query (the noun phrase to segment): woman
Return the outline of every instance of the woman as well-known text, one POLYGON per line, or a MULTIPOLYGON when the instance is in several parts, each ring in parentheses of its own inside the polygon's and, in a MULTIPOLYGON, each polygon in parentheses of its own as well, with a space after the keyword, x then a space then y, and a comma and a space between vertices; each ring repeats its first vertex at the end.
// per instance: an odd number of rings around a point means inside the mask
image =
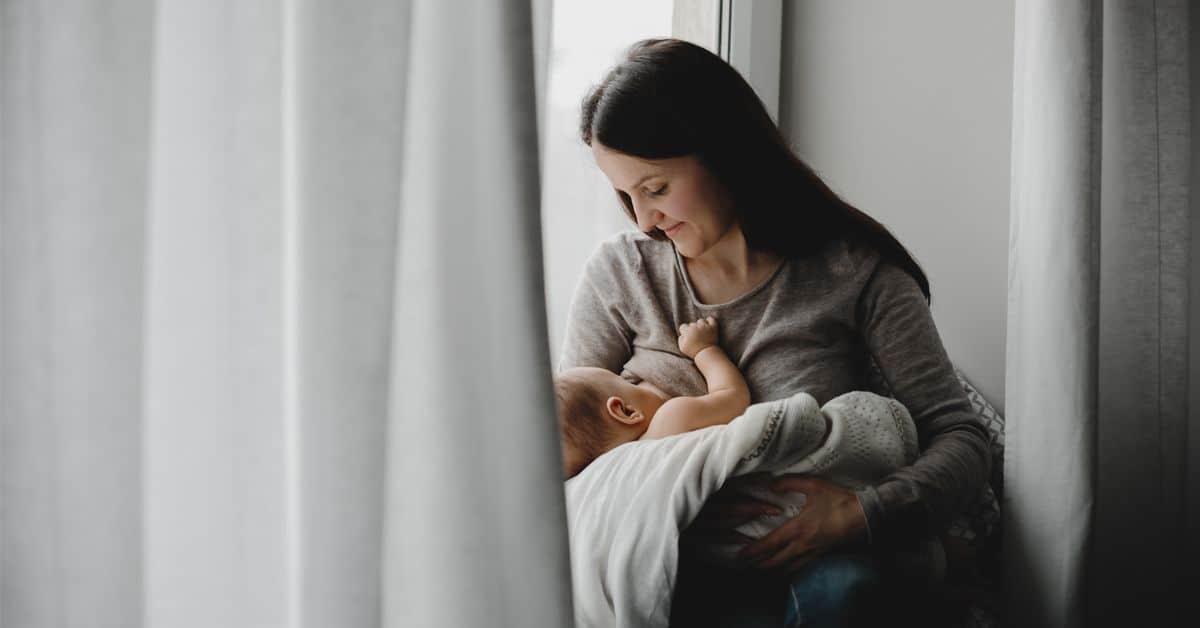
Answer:
MULTIPOLYGON (((907 251, 884 227, 837 197, 790 149, 749 85, 721 58, 688 42, 666 39, 639 42, 582 102, 581 134, 638 230, 606 240, 589 261, 571 305, 560 368, 599 365, 634 381, 646 378, 672 396, 702 393, 703 379, 675 349, 678 324, 712 314, 722 321, 723 344, 748 380, 754 402, 781 398, 803 389, 822 403, 846 391, 867 389, 873 363, 917 422, 923 453, 913 465, 858 493, 817 478, 789 477, 775 482, 774 490, 804 492, 808 501, 800 514, 742 552, 751 577, 690 564, 684 551, 674 605, 675 625, 710 624, 723 615, 734 625, 844 625, 874 606, 869 595, 896 591, 885 557, 935 536, 984 487, 990 463, 986 432, 959 385, 930 315, 928 279, 907 251)), ((684 536, 692 542, 729 534, 741 522, 771 511, 771 505, 738 498, 736 487, 727 486, 712 500, 684 536)))

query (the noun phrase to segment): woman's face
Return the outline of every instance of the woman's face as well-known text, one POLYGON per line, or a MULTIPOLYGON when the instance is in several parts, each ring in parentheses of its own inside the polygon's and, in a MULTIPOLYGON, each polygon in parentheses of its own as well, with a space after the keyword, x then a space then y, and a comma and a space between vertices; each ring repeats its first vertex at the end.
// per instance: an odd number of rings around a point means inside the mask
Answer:
POLYGON ((613 150, 593 140, 592 153, 597 164, 617 191, 628 198, 633 209, 639 229, 648 233, 657 227, 673 242, 682 256, 690 258, 699 257, 725 235, 735 223, 728 193, 695 156, 688 156, 654 160, 646 160, 613 150))

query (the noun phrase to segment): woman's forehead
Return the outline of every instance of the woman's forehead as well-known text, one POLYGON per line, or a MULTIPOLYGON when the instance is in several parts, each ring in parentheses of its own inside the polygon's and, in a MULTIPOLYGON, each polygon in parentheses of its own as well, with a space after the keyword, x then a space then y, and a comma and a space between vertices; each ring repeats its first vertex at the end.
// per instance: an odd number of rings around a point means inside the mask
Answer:
POLYGON ((683 158, 673 158, 650 160, 630 155, 613 150, 594 142, 592 148, 593 156, 599 168, 604 171, 618 188, 630 188, 635 187, 644 179, 655 176, 668 174, 679 168, 679 163, 683 158))

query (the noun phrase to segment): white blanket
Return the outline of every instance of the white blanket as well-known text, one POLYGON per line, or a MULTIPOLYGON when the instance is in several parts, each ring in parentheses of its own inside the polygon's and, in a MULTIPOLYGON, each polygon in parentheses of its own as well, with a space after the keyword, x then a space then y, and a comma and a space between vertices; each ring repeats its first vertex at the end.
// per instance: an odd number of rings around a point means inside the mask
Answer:
MULTIPOLYGON (((660 439, 627 443, 608 451, 565 484, 577 628, 608 627, 667 627, 676 576, 678 539, 709 497, 731 477, 759 471, 816 474, 848 487, 861 487, 914 460, 917 454, 916 430, 906 409, 894 400, 866 392, 851 392, 829 401, 823 408, 806 392, 785 399, 753 405, 732 423, 660 439), (833 423, 829 438, 818 447, 826 428, 826 416, 833 423)), ((802 494, 760 495, 783 507, 784 514, 751 522, 738 530, 756 539, 797 513, 804 503, 802 494)), ((737 547, 713 548, 712 556, 729 558, 737 547)))

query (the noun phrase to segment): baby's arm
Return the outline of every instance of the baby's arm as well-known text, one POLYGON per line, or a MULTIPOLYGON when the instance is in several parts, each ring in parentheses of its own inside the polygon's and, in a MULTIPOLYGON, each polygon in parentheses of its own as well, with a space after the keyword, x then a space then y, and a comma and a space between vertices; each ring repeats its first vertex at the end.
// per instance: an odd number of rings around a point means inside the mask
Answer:
POLYGON ((718 333, 716 320, 712 316, 680 326, 679 348, 682 352, 692 358, 705 379, 708 390, 707 394, 697 397, 676 397, 665 402, 654 415, 645 437, 656 438, 729 422, 744 412, 750 401, 750 395, 746 381, 724 351, 717 345, 718 333))

